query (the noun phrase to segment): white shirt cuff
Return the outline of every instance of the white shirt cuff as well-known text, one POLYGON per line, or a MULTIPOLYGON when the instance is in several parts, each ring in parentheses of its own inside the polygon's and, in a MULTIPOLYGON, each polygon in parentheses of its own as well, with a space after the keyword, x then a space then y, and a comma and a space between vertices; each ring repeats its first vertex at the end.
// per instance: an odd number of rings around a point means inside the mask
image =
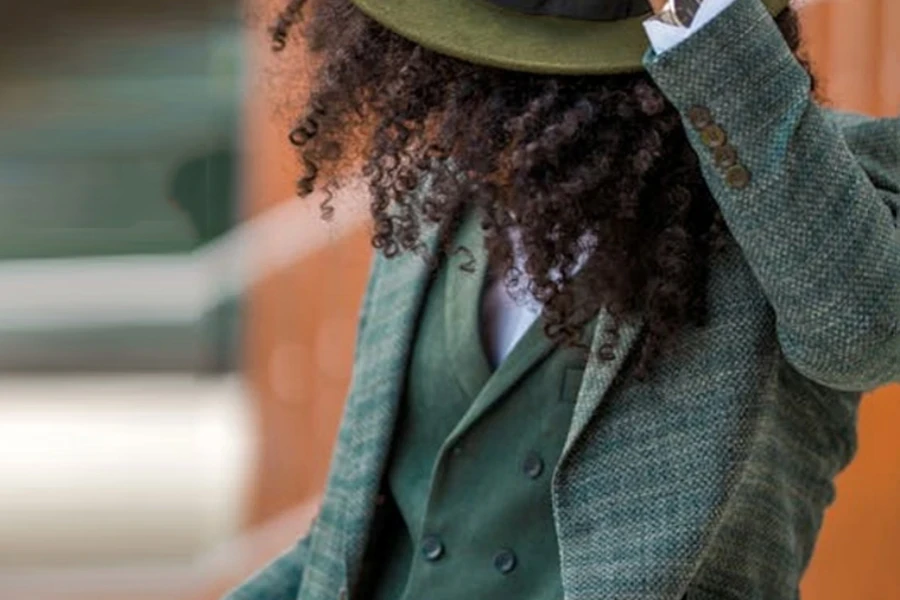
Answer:
POLYGON ((713 19, 735 0, 705 0, 700 6, 694 19, 689 28, 683 28, 667 24, 652 18, 644 20, 643 25, 653 48, 656 53, 660 54, 676 46, 713 19))

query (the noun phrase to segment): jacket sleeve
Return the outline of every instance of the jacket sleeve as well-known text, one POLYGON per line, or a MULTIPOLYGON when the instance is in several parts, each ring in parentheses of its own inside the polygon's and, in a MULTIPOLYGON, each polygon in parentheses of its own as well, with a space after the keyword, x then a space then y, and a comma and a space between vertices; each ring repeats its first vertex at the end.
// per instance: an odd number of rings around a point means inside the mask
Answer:
POLYGON ((224 596, 222 600, 296 600, 298 595, 309 546, 310 536, 307 534, 294 545, 254 574, 247 580, 224 596))
POLYGON ((710 188, 735 239, 774 310, 779 343, 786 359, 805 376, 833 389, 864 392, 900 379, 900 130, 900 119, 875 120, 851 115, 835 116, 811 99, 809 75, 793 55, 761 0, 737 0, 678 47, 657 56, 651 49, 643 58, 647 71, 680 113, 710 188))

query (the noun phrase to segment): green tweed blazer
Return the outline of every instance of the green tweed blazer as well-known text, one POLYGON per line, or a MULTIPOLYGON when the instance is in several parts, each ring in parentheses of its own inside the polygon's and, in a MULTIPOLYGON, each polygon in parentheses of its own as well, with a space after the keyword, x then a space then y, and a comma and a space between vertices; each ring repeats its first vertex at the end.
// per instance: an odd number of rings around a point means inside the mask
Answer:
MULTIPOLYGON (((874 119, 828 111, 809 99, 809 77, 792 55, 760 0, 738 0, 713 21, 670 52, 645 55, 645 68, 680 111, 707 180, 734 237, 728 250, 711 265, 709 326, 684 331, 677 352, 660 363, 654 378, 644 383, 617 376, 643 325, 625 325, 616 362, 592 361, 585 372, 563 453, 552 476, 553 516, 558 538, 565 600, 794 600, 826 509, 834 497, 833 479, 855 455, 857 409, 862 393, 900 378, 900 119, 874 119), (697 126, 710 116, 720 126, 751 179, 729 173, 697 126)), ((354 590, 386 463, 414 327, 426 286, 427 268, 419 257, 403 256, 389 261, 376 255, 362 309, 353 377, 323 502, 309 535, 228 596, 228 600, 321 600, 365 598, 365 590, 354 590)), ((608 316, 601 312, 596 332, 608 326, 608 316)))

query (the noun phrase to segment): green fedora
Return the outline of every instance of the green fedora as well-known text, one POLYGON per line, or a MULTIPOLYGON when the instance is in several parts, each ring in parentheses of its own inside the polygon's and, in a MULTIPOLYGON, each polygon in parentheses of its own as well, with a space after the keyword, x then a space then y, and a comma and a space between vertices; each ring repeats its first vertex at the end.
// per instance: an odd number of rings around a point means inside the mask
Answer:
MULTIPOLYGON (((647 0, 352 0, 355 5, 370 17, 392 31, 431 50, 470 62, 511 70, 555 74, 606 74, 643 70, 642 58, 649 45, 641 22, 653 13, 647 0)), ((790 0, 761 0, 775 16, 788 6, 790 0)))

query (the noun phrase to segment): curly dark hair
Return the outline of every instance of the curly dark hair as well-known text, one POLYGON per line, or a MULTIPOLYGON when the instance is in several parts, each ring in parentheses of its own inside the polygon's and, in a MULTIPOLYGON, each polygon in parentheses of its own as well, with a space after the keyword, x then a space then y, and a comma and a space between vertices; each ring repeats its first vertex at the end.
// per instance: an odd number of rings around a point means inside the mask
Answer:
MULTIPOLYGON (((282 50, 293 33, 304 39, 311 56, 319 60, 304 113, 290 134, 305 170, 297 185, 302 197, 320 186, 328 192, 322 215, 330 218, 332 191, 340 186, 333 174, 350 159, 361 158, 371 194, 372 246, 389 258, 403 252, 420 252, 435 268, 453 250, 453 235, 466 208, 479 210, 492 274, 503 278, 512 293, 528 292, 545 305, 546 334, 555 341, 587 349, 580 341, 582 328, 604 307, 614 320, 595 358, 612 359, 622 321, 640 312, 646 324, 634 377, 646 379, 656 358, 672 348, 676 332, 690 324, 704 326, 707 315, 706 290, 711 258, 723 249, 729 230, 704 180, 678 113, 645 72, 598 76, 550 75, 510 71, 465 62, 429 50, 390 31, 363 14, 348 0, 291 0, 270 30, 275 50, 282 50), (519 229, 526 256, 524 279, 514 263, 509 228, 519 229), (439 255, 430 257, 421 239, 425 225, 438 227, 439 255), (426 179, 431 183, 429 194, 412 194, 426 179), (582 253, 588 256, 576 278, 573 268, 582 253), (584 244, 587 232, 597 243, 584 244)), ((776 20, 790 48, 809 71, 801 53, 798 17, 788 8, 776 20)))

